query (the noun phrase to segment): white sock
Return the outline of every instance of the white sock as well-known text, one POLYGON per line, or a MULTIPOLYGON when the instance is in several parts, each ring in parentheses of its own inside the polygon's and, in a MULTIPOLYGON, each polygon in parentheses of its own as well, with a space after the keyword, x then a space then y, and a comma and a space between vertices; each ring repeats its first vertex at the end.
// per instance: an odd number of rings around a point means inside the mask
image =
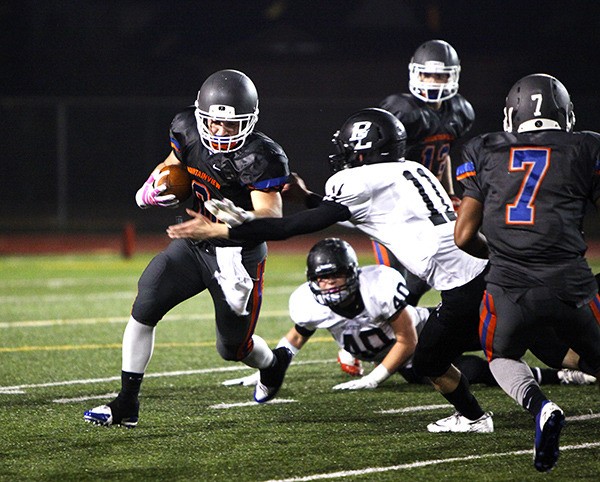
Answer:
POLYGON ((155 327, 148 326, 138 322, 131 316, 124 331, 122 349, 122 370, 127 372, 138 373, 144 373, 152 356, 154 345, 154 337, 155 327))
POLYGON ((242 360, 243 363, 250 367, 260 369, 268 368, 273 364, 274 356, 272 351, 264 340, 259 335, 254 335, 252 337, 254 345, 252 352, 247 357, 242 360))

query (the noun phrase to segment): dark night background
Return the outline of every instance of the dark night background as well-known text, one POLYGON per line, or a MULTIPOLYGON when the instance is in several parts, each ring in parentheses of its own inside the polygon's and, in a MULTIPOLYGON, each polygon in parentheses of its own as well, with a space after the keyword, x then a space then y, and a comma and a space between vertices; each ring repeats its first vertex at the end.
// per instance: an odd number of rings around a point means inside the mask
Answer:
MULTIPOLYGON (((390 93, 408 90, 408 63, 415 48, 427 39, 440 38, 449 41, 458 51, 462 66, 460 92, 474 104, 477 120, 468 137, 487 131, 501 129, 504 98, 513 83, 524 75, 541 71, 558 77, 572 94, 579 130, 600 130, 599 97, 600 2, 593 0, 556 1, 326 0, 116 1, 5 0, 0 7, 0 102, 2 145, 0 231, 4 233, 37 230, 119 231, 125 221, 134 221, 140 230, 162 230, 176 214, 170 210, 140 211, 133 196, 152 168, 168 154, 168 131, 171 119, 182 108, 192 103, 203 80, 217 69, 234 68, 244 71, 254 80, 260 95, 259 129, 280 143, 288 153, 292 169, 299 172, 313 190, 320 191, 329 173, 326 161, 331 136, 348 115, 363 107, 373 106, 390 93)), ((460 155, 459 144, 453 154, 455 166, 460 155)))

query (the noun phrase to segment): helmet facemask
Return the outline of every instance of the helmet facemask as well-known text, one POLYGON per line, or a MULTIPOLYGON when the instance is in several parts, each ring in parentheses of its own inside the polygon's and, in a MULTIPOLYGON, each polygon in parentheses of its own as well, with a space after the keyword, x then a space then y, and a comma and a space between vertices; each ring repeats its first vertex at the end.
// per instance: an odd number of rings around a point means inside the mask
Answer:
POLYGON ((249 77, 239 71, 228 69, 216 72, 207 78, 199 91, 195 104, 195 115, 198 131, 203 145, 212 152, 232 152, 241 148, 244 144, 247 137, 251 134, 258 119, 258 94, 255 86, 249 77), (211 130, 211 122, 222 122, 224 130, 234 133, 225 135, 216 135, 211 130))
MULTIPOLYGON (((338 306, 344 304, 347 300, 351 299, 358 289, 358 269, 353 267, 309 278, 309 286, 317 302, 326 306, 338 306), (319 282, 322 279, 332 279, 335 278, 345 278, 345 282, 341 285, 328 288, 321 288, 319 282)), ((327 266, 323 266, 323 271, 327 271, 327 266)))
POLYGON ((196 108, 195 113, 198 128, 202 143, 206 147, 212 152, 232 152, 241 148, 252 131, 258 119, 258 107, 254 113, 235 115, 235 107, 224 105, 211 105, 208 112, 200 110, 197 100, 195 104, 196 108), (229 136, 216 135, 211 132, 209 121, 232 122, 237 122, 238 126, 237 133, 229 136))
POLYGON ((440 102, 449 99, 457 94, 459 87, 460 65, 449 66, 445 66, 443 62, 435 61, 429 61, 424 64, 413 62, 409 63, 409 87, 412 94, 416 97, 425 102, 432 103, 440 102), (446 81, 441 83, 433 82, 429 82, 422 79, 422 76, 428 74, 440 74, 448 76, 446 81))

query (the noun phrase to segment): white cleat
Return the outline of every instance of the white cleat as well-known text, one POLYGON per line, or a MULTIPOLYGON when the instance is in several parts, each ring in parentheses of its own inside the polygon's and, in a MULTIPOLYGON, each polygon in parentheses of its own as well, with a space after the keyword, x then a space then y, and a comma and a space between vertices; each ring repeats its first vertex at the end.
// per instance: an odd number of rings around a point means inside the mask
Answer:
POLYGON ((562 369, 557 372, 557 374, 561 384, 583 385, 587 385, 591 384, 596 383, 596 378, 583 372, 576 370, 562 369))
POLYGON ((429 424, 427 428, 429 432, 438 433, 448 432, 463 433, 471 432, 478 433, 492 433, 494 430, 492 415, 493 417, 493 412, 486 412, 479 418, 475 420, 471 420, 463 416, 459 412, 455 412, 454 414, 448 417, 441 419, 436 422, 429 424))

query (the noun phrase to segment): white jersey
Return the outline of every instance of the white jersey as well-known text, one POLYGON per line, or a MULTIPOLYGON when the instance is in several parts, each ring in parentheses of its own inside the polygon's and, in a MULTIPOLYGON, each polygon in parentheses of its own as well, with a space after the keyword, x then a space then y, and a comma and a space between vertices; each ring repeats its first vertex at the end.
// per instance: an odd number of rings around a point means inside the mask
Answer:
POLYGON ((482 272, 488 261, 476 258, 459 249, 454 242, 455 215, 450 198, 441 184, 430 171, 417 162, 402 160, 401 161, 372 164, 339 171, 329 178, 326 184, 324 200, 334 201, 347 206, 352 214, 349 223, 389 249, 407 269, 438 291, 447 290, 466 284, 482 272))
POLYGON ((397 271, 385 265, 373 265, 362 268, 359 275, 359 290, 365 306, 363 311, 354 318, 347 318, 335 313, 327 306, 322 305, 317 302, 307 282, 303 284, 292 293, 289 300, 289 311, 291 319, 296 325, 312 331, 322 328, 329 331, 339 346, 364 361, 381 361, 396 341, 395 334, 388 320, 403 309, 409 310, 418 334, 430 313, 424 308, 415 308, 406 304, 405 297, 407 293, 404 277, 397 271))

